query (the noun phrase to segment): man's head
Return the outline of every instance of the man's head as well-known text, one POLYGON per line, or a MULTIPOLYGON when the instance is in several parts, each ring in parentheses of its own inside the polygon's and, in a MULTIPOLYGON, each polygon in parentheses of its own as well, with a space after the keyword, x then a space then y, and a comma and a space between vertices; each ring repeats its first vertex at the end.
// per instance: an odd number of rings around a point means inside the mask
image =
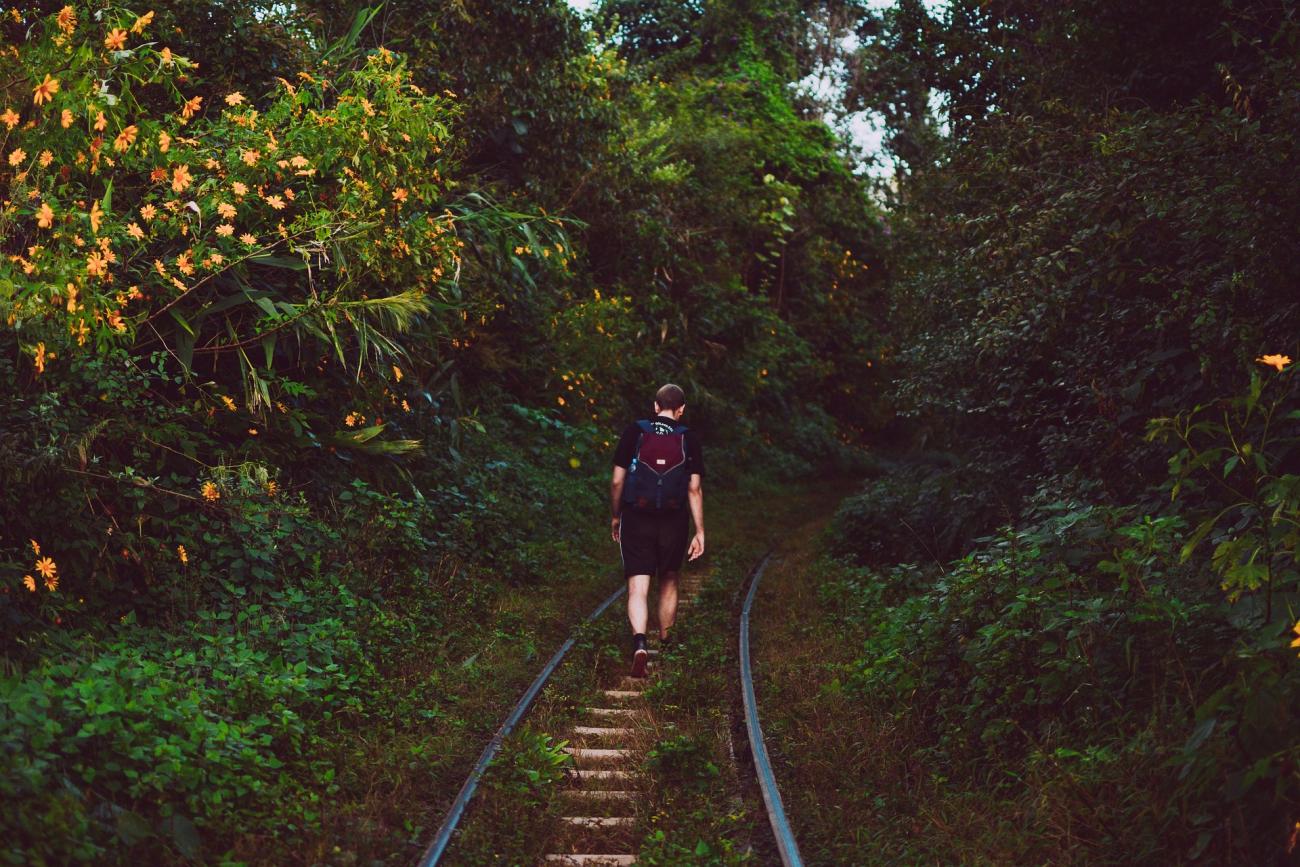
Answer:
POLYGON ((655 397, 655 408, 656 414, 670 413, 674 419, 680 419, 685 407, 685 395, 683 389, 675 384, 669 383, 659 388, 655 397))

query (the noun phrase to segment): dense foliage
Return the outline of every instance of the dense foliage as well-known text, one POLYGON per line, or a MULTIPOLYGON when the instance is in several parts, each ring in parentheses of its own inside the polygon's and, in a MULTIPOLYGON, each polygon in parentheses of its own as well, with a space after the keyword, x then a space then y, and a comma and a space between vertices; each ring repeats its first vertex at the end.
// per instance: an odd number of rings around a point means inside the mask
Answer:
POLYGON ((13 864, 198 859, 404 862, 417 849, 543 640, 564 629, 573 606, 607 580, 608 557, 596 558, 602 475, 614 433, 663 380, 681 381, 691 398, 691 423, 738 459, 710 465, 710 479, 734 479, 748 460, 788 474, 855 460, 834 418, 862 427, 881 414, 850 394, 877 341, 868 320, 879 215, 827 127, 797 108, 788 86, 799 71, 762 46, 772 30, 662 66, 628 57, 562 3, 235 4, 183 1, 149 9, 94 2, 7 9, 0 65, 0 318, 0 619, 0 787, 7 805, 0 853, 13 864), (406 807, 375 793, 405 791, 406 807))
POLYGON ((866 635, 848 683, 864 703, 893 718, 955 792, 1005 798, 1020 821, 1042 831, 1005 844, 1019 861, 1083 859, 1089 863, 1272 863, 1294 848, 1300 800, 1295 723, 1300 716, 1300 669, 1287 645, 1300 608, 1296 432, 1300 416, 1291 361, 1299 351, 1296 259, 1289 249, 1300 219, 1296 173, 1297 9, 1286 0, 1144 5, 1141 11, 1104 1, 1052 6, 958 0, 937 12, 912 1, 856 19, 861 45, 847 68, 847 100, 880 111, 898 171, 892 191, 889 368, 894 404, 921 454, 879 476, 841 508, 832 547, 871 571, 827 582, 823 592, 849 600, 844 626, 866 635))

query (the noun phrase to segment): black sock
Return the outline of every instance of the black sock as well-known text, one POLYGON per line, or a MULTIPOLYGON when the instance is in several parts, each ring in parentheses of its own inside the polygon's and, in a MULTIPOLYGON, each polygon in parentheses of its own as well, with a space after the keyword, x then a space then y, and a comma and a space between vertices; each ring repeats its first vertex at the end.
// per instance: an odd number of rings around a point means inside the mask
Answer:
POLYGON ((634 643, 634 649, 643 649, 646 645, 646 633, 637 633, 633 635, 634 643))

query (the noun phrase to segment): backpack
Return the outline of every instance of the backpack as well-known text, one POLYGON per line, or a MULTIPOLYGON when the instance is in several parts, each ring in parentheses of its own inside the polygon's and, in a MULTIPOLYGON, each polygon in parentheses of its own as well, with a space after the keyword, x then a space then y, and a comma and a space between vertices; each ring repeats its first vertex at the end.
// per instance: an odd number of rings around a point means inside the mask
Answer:
POLYGON ((664 512, 679 510, 686 507, 689 481, 685 437, 688 428, 682 425, 658 419, 636 421, 640 431, 634 456, 629 466, 623 490, 622 502, 643 511, 664 512))

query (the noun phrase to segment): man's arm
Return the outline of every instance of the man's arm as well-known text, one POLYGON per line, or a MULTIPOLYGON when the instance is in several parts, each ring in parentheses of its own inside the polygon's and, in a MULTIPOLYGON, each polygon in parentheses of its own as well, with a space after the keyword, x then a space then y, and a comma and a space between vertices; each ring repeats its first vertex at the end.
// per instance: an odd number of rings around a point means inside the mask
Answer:
POLYGON ((618 543, 621 523, 621 499, 627 469, 621 466, 615 465, 612 472, 610 491, 611 529, 612 540, 618 543))
POLYGON ((688 549, 689 560, 695 560, 704 553, 705 545, 702 481, 701 474, 692 474, 689 484, 688 497, 691 514, 695 525, 695 534, 688 549))

